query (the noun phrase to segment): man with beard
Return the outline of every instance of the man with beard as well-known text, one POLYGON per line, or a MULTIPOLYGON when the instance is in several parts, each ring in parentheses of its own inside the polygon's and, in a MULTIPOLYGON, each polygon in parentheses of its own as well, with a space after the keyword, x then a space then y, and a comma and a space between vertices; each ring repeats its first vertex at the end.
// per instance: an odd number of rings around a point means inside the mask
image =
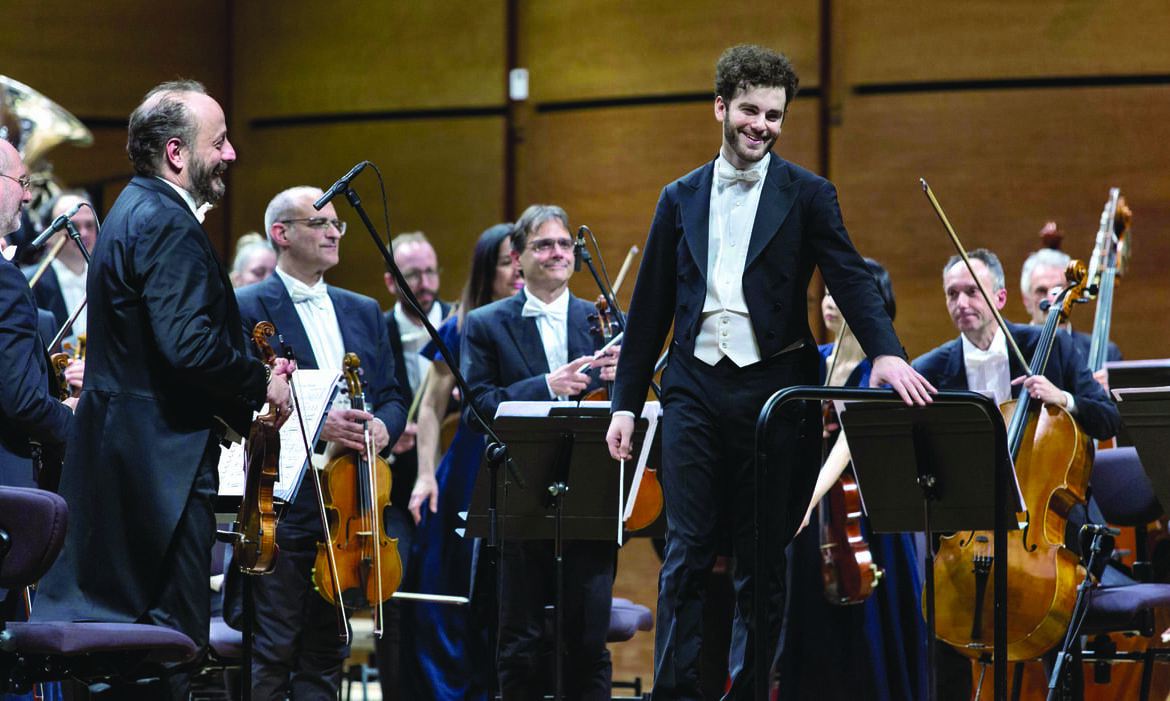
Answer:
POLYGON ((807 322, 806 292, 814 267, 818 267, 872 365, 871 386, 890 385, 908 402, 926 403, 933 388, 909 367, 873 278, 852 245, 843 224, 833 184, 771 153, 799 81, 786 57, 763 47, 740 45, 725 51, 716 68, 714 115, 723 128, 719 157, 666 187, 659 198, 631 302, 614 392, 613 416, 607 438, 614 459, 632 459, 633 416, 641 411, 657 358, 673 321, 674 335, 663 383, 663 489, 668 528, 660 585, 653 694, 657 698, 701 699, 700 656, 706 582, 722 544, 731 542, 737 603, 731 645, 729 700, 751 698, 753 677, 765 673, 779 642, 785 575, 784 547, 799 526, 812 493, 819 466, 820 427, 791 422, 778 428, 773 449, 786 459, 769 469, 767 485, 753 483, 753 451, 757 416, 768 397, 786 386, 817 383, 820 356, 807 322), (754 562, 752 505, 756 489, 765 490, 771 509, 765 522, 771 550, 762 564, 754 562), (766 589, 765 631, 755 631, 754 587, 766 589), (755 635, 764 634, 769 658, 754 660, 755 635))
MULTIPOLYGON (((73 418, 71 411, 77 400, 68 400, 68 407, 48 392, 48 364, 43 341, 38 331, 38 314, 26 280, 12 263, 0 255, 0 485, 36 487, 32 458, 36 443, 44 456, 59 461, 73 418)), ((27 172, 18 152, 8 141, 0 139, 0 238, 20 228, 22 207, 31 199, 27 172)), ((53 474, 45 476, 55 483, 56 469, 53 474)))
MULTIPOLYGON (((394 486, 391 499, 394 510, 393 517, 401 522, 399 541, 404 567, 408 566, 413 541, 414 521, 408 512, 422 502, 437 503, 438 492, 434 474, 419 475, 415 441, 417 423, 411 420, 392 449, 394 486)), ((433 246, 422 232, 402 233, 392 239, 392 250, 395 261, 431 325, 437 329, 450 311, 452 306, 438 299, 441 272, 433 246)), ((392 309, 383 313, 394 357, 395 379, 409 406, 427 373, 431 362, 419 353, 431 339, 423 323, 403 300, 399 299, 392 309)), ((401 603, 392 600, 386 606, 388 630, 376 642, 379 677, 384 699, 399 698, 401 688, 418 682, 410 678, 400 678, 400 637, 401 603)), ((401 297, 392 274, 387 270, 383 279, 390 293, 401 297)))
MULTIPOLYGON (((198 82, 165 83, 150 91, 130 117, 127 150, 137 175, 116 200, 94 249, 87 283, 89 311, 86 377, 62 477, 61 492, 69 506, 71 523, 60 559, 41 584, 35 617, 44 620, 89 620, 158 624, 184 632, 202 649, 207 645, 210 614, 210 557, 215 531, 213 503, 217 490, 220 443, 226 436, 247 435, 254 412, 268 400, 286 420, 291 408, 286 362, 271 369, 251 356, 228 275, 201 225, 203 211, 224 194, 223 172, 236 156, 227 134, 223 111, 198 82)), ((187 675, 175 673, 155 695, 187 698, 187 675)))

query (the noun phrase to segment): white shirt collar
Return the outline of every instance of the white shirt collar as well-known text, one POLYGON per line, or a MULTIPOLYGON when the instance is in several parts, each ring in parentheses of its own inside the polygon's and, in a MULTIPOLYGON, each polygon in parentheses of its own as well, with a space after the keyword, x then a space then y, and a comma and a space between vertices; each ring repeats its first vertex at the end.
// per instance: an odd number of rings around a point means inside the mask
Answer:
POLYGON ((167 184, 176 191, 187 205, 200 224, 202 224, 204 220, 206 212, 211 209, 213 205, 209 202, 202 205, 197 205, 189 192, 185 189, 170 181, 158 176, 154 176, 159 180, 167 184))
POLYGON ((322 276, 314 285, 308 285, 293 277, 277 267, 274 272, 284 284, 292 297, 294 291, 298 291, 303 292, 306 297, 324 293, 328 288, 322 276))
POLYGON ((969 361, 974 360, 977 362, 984 359, 988 359, 996 357, 1008 358, 1006 341, 1000 329, 996 327, 992 341, 987 350, 980 349, 963 334, 961 334, 963 349, 964 359, 969 361))
POLYGON ((524 288, 526 299, 525 305, 526 307, 539 312, 547 313, 564 318, 567 314, 569 298, 567 285, 558 297, 546 304, 535 296, 527 287, 524 288))

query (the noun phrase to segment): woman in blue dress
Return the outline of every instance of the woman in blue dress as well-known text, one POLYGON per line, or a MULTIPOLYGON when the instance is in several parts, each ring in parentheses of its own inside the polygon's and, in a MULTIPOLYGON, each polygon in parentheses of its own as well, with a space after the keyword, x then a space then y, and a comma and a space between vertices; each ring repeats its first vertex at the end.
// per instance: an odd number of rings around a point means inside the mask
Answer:
MULTIPOLYGON (((430 594, 468 596, 473 576, 471 540, 461 537, 455 529, 465 526, 459 512, 467 511, 485 440, 462 423, 436 470, 440 425, 455 387, 455 378, 433 341, 420 352, 433 360, 430 378, 419 407, 418 430, 418 475, 409 506, 417 524, 404 590, 430 594)), ((417 660, 422 676, 421 698, 443 701, 486 698, 492 667, 484 626, 472 624, 470 606, 418 602, 405 611, 403 631, 413 631, 403 639, 403 660, 417 660)), ((475 246, 471 271, 458 312, 439 327, 438 332, 458 363, 462 320, 471 309, 513 295, 524 285, 518 269, 511 261, 510 224, 498 224, 483 232, 475 246)))
MULTIPOLYGON (((925 698, 925 626, 919 603, 922 590, 922 576, 914 534, 872 534, 866 518, 861 516, 861 527, 876 566, 884 570, 884 576, 863 603, 848 605, 831 604, 825 594, 819 537, 817 500, 813 500, 805 526, 789 546, 789 581, 784 628, 784 642, 779 663, 779 699, 799 699, 909 701, 925 698)), ((854 337, 843 329, 843 319, 828 290, 821 305, 826 327, 835 335, 837 343, 820 346, 822 358, 821 383, 833 386, 868 387, 871 365, 854 337)), ((891 319, 895 317, 896 307, 889 273, 877 262, 866 258, 891 319)), ((841 471, 824 469, 818 482, 816 496, 823 495, 841 471)), ((842 440, 825 463, 848 462, 847 447, 842 440)))

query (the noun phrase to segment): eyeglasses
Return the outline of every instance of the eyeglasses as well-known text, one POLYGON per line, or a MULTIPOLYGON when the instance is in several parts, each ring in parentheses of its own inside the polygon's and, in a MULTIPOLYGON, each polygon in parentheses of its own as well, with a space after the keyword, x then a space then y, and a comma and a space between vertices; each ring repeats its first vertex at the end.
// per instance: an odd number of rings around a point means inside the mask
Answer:
POLYGON ((3 177, 18 183, 24 191, 31 192, 32 186, 32 182, 31 178, 27 173, 19 178, 15 178, 6 174, 0 173, 0 177, 3 177))
POLYGON ((403 271, 403 278, 412 284, 416 284, 422 280, 424 276, 437 279, 443 271, 442 267, 431 267, 420 270, 403 271))
POLYGON ((286 220, 280 220, 280 223, 288 224, 293 223, 303 223, 310 228, 317 230, 322 230, 326 229, 331 225, 338 230, 340 236, 344 236, 346 232, 346 222, 336 219, 329 219, 322 217, 316 217, 314 218, 302 218, 286 220))
POLYGON ((552 251, 553 247, 558 248, 563 252, 569 252, 573 250, 574 246, 574 241, 570 238, 563 238, 561 239, 541 239, 529 242, 528 246, 535 254, 544 254, 552 251))

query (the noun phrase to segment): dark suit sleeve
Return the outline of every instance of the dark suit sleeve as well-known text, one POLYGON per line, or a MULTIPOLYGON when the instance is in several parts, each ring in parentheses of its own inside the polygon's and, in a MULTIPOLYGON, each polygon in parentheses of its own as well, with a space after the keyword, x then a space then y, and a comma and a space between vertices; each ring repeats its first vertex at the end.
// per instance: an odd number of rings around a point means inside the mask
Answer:
POLYGON ((1054 362, 1060 363, 1061 381, 1057 386, 1073 395, 1076 406, 1076 420, 1089 435, 1101 441, 1113 437, 1119 429, 1120 419, 1116 405, 1092 375, 1082 355, 1076 350, 1072 338, 1067 334, 1057 334, 1054 342, 1050 365, 1054 362))
POLYGON ((143 298, 157 346, 182 381, 201 393, 235 406, 242 397, 250 400, 247 409, 258 409, 266 395, 266 374, 262 363, 249 356, 246 350, 233 347, 225 320, 225 305, 235 303, 232 289, 226 288, 204 232, 180 219, 181 213, 168 208, 155 215, 156 221, 147 223, 143 236, 135 251, 135 268, 143 278, 143 298))
MULTIPOLYGON (((505 368, 511 368, 518 360, 511 357, 501 357, 501 334, 506 333, 495 318, 493 306, 470 311, 464 321, 460 358, 460 364, 476 407, 485 421, 492 422, 499 404, 505 401, 550 401, 551 397, 544 374, 512 380, 510 374, 505 376, 505 368)), ((465 407, 464 418, 472 427, 479 428, 471 419, 470 412, 465 407)))
POLYGON ((809 226, 806 235, 814 248, 816 262, 833 297, 868 357, 872 360, 882 355, 906 357, 882 302, 875 281, 851 242, 843 223, 835 187, 827 180, 822 179, 810 203, 809 226))
POLYGON ((614 411, 622 410, 640 413, 653 376, 653 369, 674 318, 678 283, 678 249, 681 232, 677 224, 677 205, 673 196, 675 184, 663 189, 658 201, 644 249, 627 318, 626 329, 618 362, 612 406, 614 411))
POLYGON ((368 381, 370 385, 372 413, 386 425, 390 441, 383 453, 388 454, 389 450, 401 435, 405 427, 407 409, 402 389, 396 380, 395 359, 386 322, 376 304, 371 302, 370 306, 371 312, 366 323, 374 338, 374 347, 366 354, 371 370, 368 381))
POLYGON ((49 393, 43 345, 38 336, 37 309, 32 303, 27 281, 15 267, 6 262, 0 262, 0 420, 6 433, 17 433, 44 444, 63 444, 67 438, 73 418, 73 412, 49 393))

